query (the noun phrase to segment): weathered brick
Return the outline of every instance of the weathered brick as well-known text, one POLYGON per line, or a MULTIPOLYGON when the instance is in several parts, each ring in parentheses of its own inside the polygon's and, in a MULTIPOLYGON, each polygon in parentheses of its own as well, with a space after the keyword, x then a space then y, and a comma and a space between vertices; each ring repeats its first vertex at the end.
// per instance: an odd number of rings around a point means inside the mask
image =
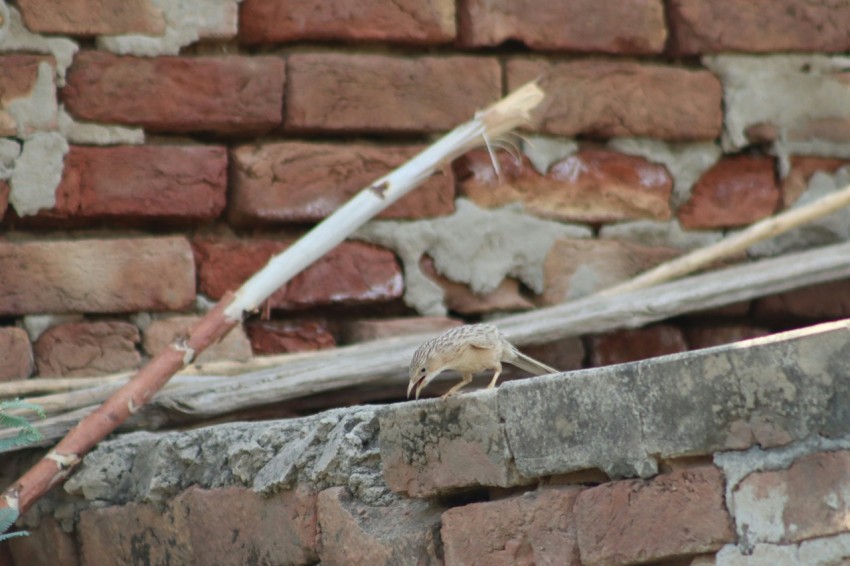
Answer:
POLYGON ((553 244, 546 257, 544 264, 544 292, 535 298, 535 302, 540 305, 553 305, 591 294, 626 280, 646 270, 681 254, 681 250, 663 247, 650 247, 617 240, 592 240, 560 238, 553 244))
POLYGON ((375 41, 429 45, 445 43, 453 40, 456 34, 454 2, 446 0, 362 0, 355 7, 343 0, 327 0, 312 3, 284 2, 273 0, 246 0, 241 4, 239 40, 248 44, 307 40, 356 41, 375 41))
POLYGON ((39 336, 33 347, 39 377, 106 375, 138 367, 141 362, 141 356, 137 349, 140 339, 139 331, 133 324, 120 321, 100 321, 63 324, 51 327, 39 336))
MULTIPOLYGON (((328 144, 297 142, 286 142, 238 147, 233 152, 233 191, 231 206, 231 218, 236 222, 254 225, 259 222, 315 222, 329 215, 360 190, 409 159, 423 148, 419 146, 401 146, 383 147, 361 144, 328 144)), ((448 168, 443 174, 434 176, 380 214, 379 218, 420 218, 448 214, 454 211, 454 176, 448 168)))
POLYGON ((744 478, 733 490, 735 517, 739 532, 747 533, 748 543, 761 542, 788 543, 850 531, 846 520, 850 509, 850 451, 841 451, 816 453, 798 458, 788 469, 753 473, 744 478))
POLYGON ((736 156, 723 159, 702 175, 693 187, 691 197, 678 211, 679 220, 683 227, 690 229, 730 227, 747 225, 773 214, 777 209, 780 195, 776 179, 773 159, 767 157, 736 156))
POLYGON ((16 566, 30 565, 35 566, 79 566, 79 554, 73 535, 64 531, 58 522, 52 517, 41 516, 37 528, 28 528, 30 536, 12 538, 6 543, 10 549, 16 566))
POLYGON ((191 488, 174 499, 162 510, 153 504, 132 503, 122 506, 86 509, 81 513, 78 527, 82 565, 129 564, 141 560, 153 564, 177 563, 184 564, 244 564, 247 557, 256 557, 259 563, 284 564, 309 564, 317 561, 316 498, 314 494, 288 491, 266 498, 248 489, 232 487, 210 490, 191 488))
POLYGON ((336 341, 325 320, 314 319, 312 320, 252 320, 245 323, 245 330, 250 340, 253 353, 259 355, 266 355, 318 350, 336 347, 336 341))
POLYGON ((533 114, 537 131, 564 136, 586 135, 593 137, 650 137, 672 140, 714 139, 720 135, 722 126, 722 89, 720 81, 708 71, 654 64, 595 59, 550 63, 543 60, 513 59, 507 65, 508 89, 514 89, 529 81, 541 76, 547 77, 545 88, 549 96, 533 114))
POLYGON ((356 320, 344 322, 342 326, 342 335, 344 340, 349 343, 361 342, 406 335, 425 333, 438 333, 463 324, 463 321, 446 317, 432 316, 418 317, 356 320))
POLYGON ((320 130, 342 132, 433 132, 446 130, 470 119, 474 113, 501 97, 501 74, 499 62, 494 58, 460 56, 411 58, 377 55, 351 55, 327 53, 293 54, 287 62, 287 96, 285 126, 290 130, 320 130))
POLYGON ((66 158, 62 181, 56 190, 56 203, 54 207, 38 214, 42 217, 69 219, 158 219, 188 221, 212 220, 220 215, 226 205, 227 177, 227 154, 222 146, 132 146, 94 147, 72 146, 66 158))
POLYGON ((191 546, 196 564, 223 564, 243 565, 249 557, 256 556, 259 563, 276 564, 311 564, 316 562, 318 546, 317 495, 302 489, 285 491, 266 497, 246 488, 229 487, 210 490, 191 488, 174 500, 174 508, 189 525, 191 546))
POLYGON ((0 242, 0 314, 11 315, 42 313, 90 312, 97 313, 132 312, 143 310, 180 310, 189 307, 195 299, 195 275, 191 247, 183 237, 91 239, 65 241, 0 242))
MULTIPOLYGON (((392 252, 376 246, 359 242, 343 242, 272 295, 270 299, 271 306, 277 308, 294 308, 342 303, 347 304, 363 304, 383 302, 401 297, 403 286, 401 268, 392 252)), ((217 300, 228 290, 235 290, 248 278, 265 265, 270 257, 288 247, 288 242, 269 240, 195 240, 194 246, 198 268, 200 291, 217 300)))
POLYGON ((590 363, 594 366, 603 366, 640 360, 675 353, 683 352, 688 349, 682 331, 674 326, 663 324, 658 324, 642 328, 622 330, 588 337, 588 341, 590 349, 590 363))
POLYGON ((504 153, 499 156, 501 173, 497 174, 486 150, 468 153, 457 166, 461 193, 483 207, 497 207, 513 202, 522 202, 526 211, 539 216, 569 221, 597 223, 639 219, 666 220, 672 217, 670 200, 673 184, 672 178, 663 165, 652 163, 643 158, 602 150, 584 150, 557 162, 550 167, 546 175, 539 174, 525 157, 520 160, 504 153))
POLYGON ((686 327, 684 331, 687 343, 691 349, 706 348, 769 335, 771 331, 766 328, 747 324, 723 324, 721 325, 706 325, 686 327))
POLYGON ((262 133, 281 124, 284 81, 284 61, 272 56, 254 57, 233 56, 217 57, 163 57, 151 58, 119 57, 100 52, 86 51, 76 55, 68 72, 67 85, 62 91, 63 100, 70 113, 80 120, 141 126, 153 132, 262 133))
POLYGON ((161 9, 151 0, 131 0, 116 2, 100 0, 23 0, 18 3, 24 23, 29 30, 38 33, 77 35, 81 36, 135 34, 161 36, 165 31, 166 22, 161 9))
POLYGON ((483 294, 477 294, 466 284, 453 281, 439 274, 434 266, 433 259, 424 254, 420 261, 420 268, 425 275, 443 289, 443 302, 448 310, 462 314, 479 314, 500 311, 506 311, 527 310, 533 308, 533 303, 523 296, 517 279, 509 277, 504 278, 494 290, 483 294))
POLYGON ((786 292, 761 298, 754 301, 754 315, 759 318, 775 319, 792 318, 816 320, 842 319, 850 316, 850 280, 840 280, 801 288, 786 292))
POLYGON ((429 497, 440 493, 478 486, 493 486, 506 487, 529 482, 517 473, 499 416, 496 400, 497 390, 486 390, 438 400, 392 405, 390 410, 380 414, 380 429, 381 460, 384 477, 391 490, 413 497, 429 497))
MULTIPOLYGON (((197 316, 174 316, 152 321, 144 330, 142 345, 146 354, 153 356, 157 355, 176 339, 188 336, 189 329, 201 318, 197 316)), ((252 355, 251 345, 242 327, 237 325, 226 336, 210 346, 195 358, 195 363, 204 363, 221 360, 246 361, 250 359, 252 355)))
POLYGON ((576 565, 580 564, 573 507, 580 488, 545 488, 540 490, 501 500, 466 505, 453 508, 443 513, 441 530, 446 564, 457 565, 473 565, 510 566, 517 564, 558 565, 576 565))
POLYGON ((32 95, 38 75, 39 66, 43 61, 53 65, 53 58, 49 56, 22 54, 0 55, 0 136, 18 136, 16 119, 8 111, 9 104, 18 99, 26 98, 32 95))
POLYGON ((27 378, 32 373, 34 366, 33 354, 29 338, 25 330, 13 327, 2 327, 0 331, 0 360, 4 360, 0 367, 0 382, 27 378))
POLYGON ((612 564, 646 562, 714 551, 735 540, 730 519, 724 505, 723 475, 716 468, 706 467, 680 470, 648 481, 640 480, 616 481, 585 490, 578 494, 574 508, 578 542, 582 564, 612 564))
POLYGON ((733 0, 722 4, 708 0, 672 0, 668 13, 673 52, 688 55, 736 51, 750 52, 803 51, 817 51, 840 52, 850 49, 850 36, 845 32, 850 26, 850 6, 841 2, 816 2, 793 0, 733 0))
POLYGON ((496 46, 508 40, 517 40, 534 49, 635 54, 648 54, 659 53, 663 50, 667 34, 664 18, 664 4, 659 0, 652 0, 645 2, 620 2, 616 0, 585 0, 566 2, 547 0, 514 1, 510 0, 487 1, 483 0, 465 0, 459 4, 460 28, 459 33, 461 42, 473 46, 496 46))
POLYGON ((386 506, 373 506, 357 501, 343 487, 334 487, 321 492, 318 497, 318 512, 321 535, 321 562, 327 565, 366 564, 378 566, 391 566, 399 564, 436 565, 441 564, 439 538, 440 514, 445 508, 425 501, 398 500, 386 506))

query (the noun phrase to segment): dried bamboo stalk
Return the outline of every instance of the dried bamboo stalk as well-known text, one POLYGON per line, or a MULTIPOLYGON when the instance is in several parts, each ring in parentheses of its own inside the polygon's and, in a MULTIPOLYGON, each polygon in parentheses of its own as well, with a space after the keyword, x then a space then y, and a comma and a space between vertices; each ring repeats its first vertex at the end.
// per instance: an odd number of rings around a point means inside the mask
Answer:
POLYGON ((534 83, 530 83, 475 115, 474 119, 459 126, 405 164, 364 189, 294 244, 273 258, 235 293, 227 293, 218 304, 190 329, 188 338, 171 344, 151 360, 130 380, 76 426, 44 457, 3 493, 0 506, 14 509, 22 514, 53 486, 62 481, 86 452, 149 401, 176 372, 187 365, 211 344, 219 340, 241 321, 246 312, 253 312, 277 289, 341 242, 364 223, 406 194, 447 163, 472 148, 499 137, 528 120, 531 112, 544 98, 543 91, 534 83))
POLYGON ((744 251, 752 245, 828 215, 850 204, 850 185, 839 191, 823 197, 804 206, 789 209, 771 217, 762 220, 739 232, 725 238, 718 242, 664 263, 630 280, 600 292, 599 296, 610 296, 628 291, 650 287, 694 272, 721 260, 726 259, 744 251))

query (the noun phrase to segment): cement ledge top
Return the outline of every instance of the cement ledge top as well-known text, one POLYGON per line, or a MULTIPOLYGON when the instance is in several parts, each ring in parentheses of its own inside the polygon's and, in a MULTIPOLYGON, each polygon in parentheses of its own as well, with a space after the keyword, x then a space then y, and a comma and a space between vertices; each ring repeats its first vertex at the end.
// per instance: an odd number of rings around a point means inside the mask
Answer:
POLYGON ((381 458, 384 476, 392 491, 419 498, 480 486, 511 487, 546 477, 589 469, 600 469, 613 478, 656 475, 659 460, 746 449, 758 445, 764 448, 780 446, 815 435, 834 437, 850 434, 850 319, 742 342, 641 361, 504 383, 499 389, 461 395, 444 401, 432 400, 392 405, 379 413, 381 458))
POLYGON ((237 422, 180 432, 126 434, 100 444, 66 484, 66 490, 89 501, 122 504, 134 501, 165 501, 193 485, 209 488, 243 485, 264 494, 299 488, 315 491, 344 485, 361 501, 379 505, 395 498, 389 490, 410 496, 425 497, 483 486, 507 487, 533 483, 536 479, 588 469, 601 469, 613 478, 655 475, 660 459, 783 445, 815 435, 832 438, 850 435, 850 319, 733 344, 642 361, 504 383, 499 388, 463 394, 449 399, 336 409, 308 417, 268 422, 237 422))

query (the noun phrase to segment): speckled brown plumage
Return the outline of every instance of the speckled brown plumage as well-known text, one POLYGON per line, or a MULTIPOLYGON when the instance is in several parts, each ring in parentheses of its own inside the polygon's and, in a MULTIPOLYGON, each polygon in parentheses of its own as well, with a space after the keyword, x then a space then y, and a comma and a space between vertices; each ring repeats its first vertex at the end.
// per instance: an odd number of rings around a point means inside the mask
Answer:
POLYGON ((542 375, 558 371, 520 352, 492 324, 478 324, 458 327, 451 329, 437 337, 422 344, 415 352, 410 365, 409 375, 408 398, 415 387, 417 400, 422 389, 441 372, 445 370, 454 370, 462 373, 462 381, 450 389, 442 398, 450 396, 470 382, 474 373, 492 369, 494 373, 488 388, 494 387, 502 369, 501 362, 509 363, 536 375, 542 375))

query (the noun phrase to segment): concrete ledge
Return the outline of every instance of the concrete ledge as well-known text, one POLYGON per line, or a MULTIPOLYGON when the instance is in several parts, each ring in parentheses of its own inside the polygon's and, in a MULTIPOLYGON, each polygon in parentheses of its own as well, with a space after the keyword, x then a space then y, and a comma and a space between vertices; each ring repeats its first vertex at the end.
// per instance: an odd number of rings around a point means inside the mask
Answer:
POLYGON ((631 363, 505 383, 496 391, 463 395, 445 402, 429 401, 392 405, 381 413, 379 435, 384 475, 392 490, 420 497, 473 487, 521 485, 533 479, 597 467, 612 477, 652 476, 657 472, 657 460, 758 447, 777 447, 815 435, 832 437, 850 434, 850 371, 846 370, 850 352, 850 322, 845 320, 738 343, 631 363), (477 465, 485 453, 488 466, 477 465))

